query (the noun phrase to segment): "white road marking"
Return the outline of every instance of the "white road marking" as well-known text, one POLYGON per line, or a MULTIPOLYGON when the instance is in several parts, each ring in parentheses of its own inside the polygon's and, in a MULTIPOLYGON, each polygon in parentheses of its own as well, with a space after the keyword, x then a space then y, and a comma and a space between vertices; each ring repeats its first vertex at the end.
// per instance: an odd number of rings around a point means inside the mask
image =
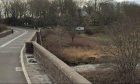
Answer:
POLYGON ((24 32, 24 33, 18 36, 11 40, 0 46, 0 48, 2 48, 8 45, 17 39, 23 36, 29 32, 27 31, 24 32))

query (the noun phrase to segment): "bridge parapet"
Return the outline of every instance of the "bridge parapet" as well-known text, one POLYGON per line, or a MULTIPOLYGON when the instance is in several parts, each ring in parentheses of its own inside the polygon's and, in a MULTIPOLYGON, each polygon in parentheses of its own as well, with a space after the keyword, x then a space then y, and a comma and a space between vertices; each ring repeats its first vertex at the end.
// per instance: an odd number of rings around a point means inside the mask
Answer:
POLYGON ((43 68, 46 73, 49 74, 50 78, 55 81, 56 84, 91 84, 91 82, 90 82, 85 78, 78 73, 70 67, 65 63, 50 52, 47 50, 42 46, 36 42, 37 40, 37 35, 35 32, 32 37, 34 39, 29 39, 31 40, 27 42, 26 45, 26 50, 28 54, 28 50, 33 52, 29 52, 32 53, 33 53, 36 58, 39 62, 39 63, 43 68))
POLYGON ((26 46, 25 44, 26 49, 26 53, 29 54, 33 54, 33 48, 32 41, 37 41, 37 33, 36 30, 26 42, 26 46))

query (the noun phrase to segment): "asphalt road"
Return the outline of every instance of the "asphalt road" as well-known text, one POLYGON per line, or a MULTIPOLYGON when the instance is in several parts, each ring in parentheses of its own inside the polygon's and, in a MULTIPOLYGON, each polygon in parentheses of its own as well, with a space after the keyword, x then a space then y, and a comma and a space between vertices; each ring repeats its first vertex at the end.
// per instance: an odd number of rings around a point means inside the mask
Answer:
POLYGON ((17 28, 13 28, 15 32, 14 33, 3 38, 0 38, 0 84, 26 84, 27 82, 21 68, 20 57, 20 52, 24 44, 29 37, 33 32, 33 30, 28 30, 17 28))

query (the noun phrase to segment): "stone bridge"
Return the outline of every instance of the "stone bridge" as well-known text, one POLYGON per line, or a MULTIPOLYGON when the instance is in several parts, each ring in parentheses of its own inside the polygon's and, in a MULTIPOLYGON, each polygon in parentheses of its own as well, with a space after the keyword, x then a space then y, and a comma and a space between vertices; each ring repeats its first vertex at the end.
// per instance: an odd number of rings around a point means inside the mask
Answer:
POLYGON ((55 82, 52 83, 57 84, 91 84, 90 82, 74 70, 69 66, 59 59, 54 55, 47 50, 42 46, 38 43, 40 43, 38 36, 39 38, 39 33, 38 31, 25 28, 19 28, 11 27, 14 31, 14 33, 6 33, 0 34, 3 38, 0 38, 0 77, 0 83, 6 83, 21 84, 26 83, 31 84, 33 83, 30 77, 24 62, 24 55, 26 51, 27 54, 31 54, 35 57, 38 62, 39 66, 43 68, 45 74, 48 74, 48 77, 55 82), (25 51, 24 53, 24 49, 25 51), (11 35, 8 35, 9 34, 11 35))

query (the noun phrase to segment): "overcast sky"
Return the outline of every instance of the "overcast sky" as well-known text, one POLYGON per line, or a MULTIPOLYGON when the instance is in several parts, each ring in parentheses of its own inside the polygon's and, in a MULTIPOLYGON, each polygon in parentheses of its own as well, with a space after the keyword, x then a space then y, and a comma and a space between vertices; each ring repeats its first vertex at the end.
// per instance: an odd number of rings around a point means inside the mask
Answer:
MULTIPOLYGON (((140 0, 115 0, 119 2, 126 1, 132 1, 133 3, 133 1, 137 3, 140 3, 140 0)), ((13 1, 11 0, 4 0, 7 1, 13 1)), ((85 0, 83 1, 87 1, 89 0, 85 0)), ((76 0, 79 1, 80 1, 80 0, 76 0)), ((0 1, 1 1, 2 0, 0 0, 0 1)), ((82 1, 84 0, 81 0, 82 1)))
POLYGON ((133 1, 137 3, 140 3, 140 0, 115 0, 120 2, 125 1, 132 1, 133 3, 133 1))

